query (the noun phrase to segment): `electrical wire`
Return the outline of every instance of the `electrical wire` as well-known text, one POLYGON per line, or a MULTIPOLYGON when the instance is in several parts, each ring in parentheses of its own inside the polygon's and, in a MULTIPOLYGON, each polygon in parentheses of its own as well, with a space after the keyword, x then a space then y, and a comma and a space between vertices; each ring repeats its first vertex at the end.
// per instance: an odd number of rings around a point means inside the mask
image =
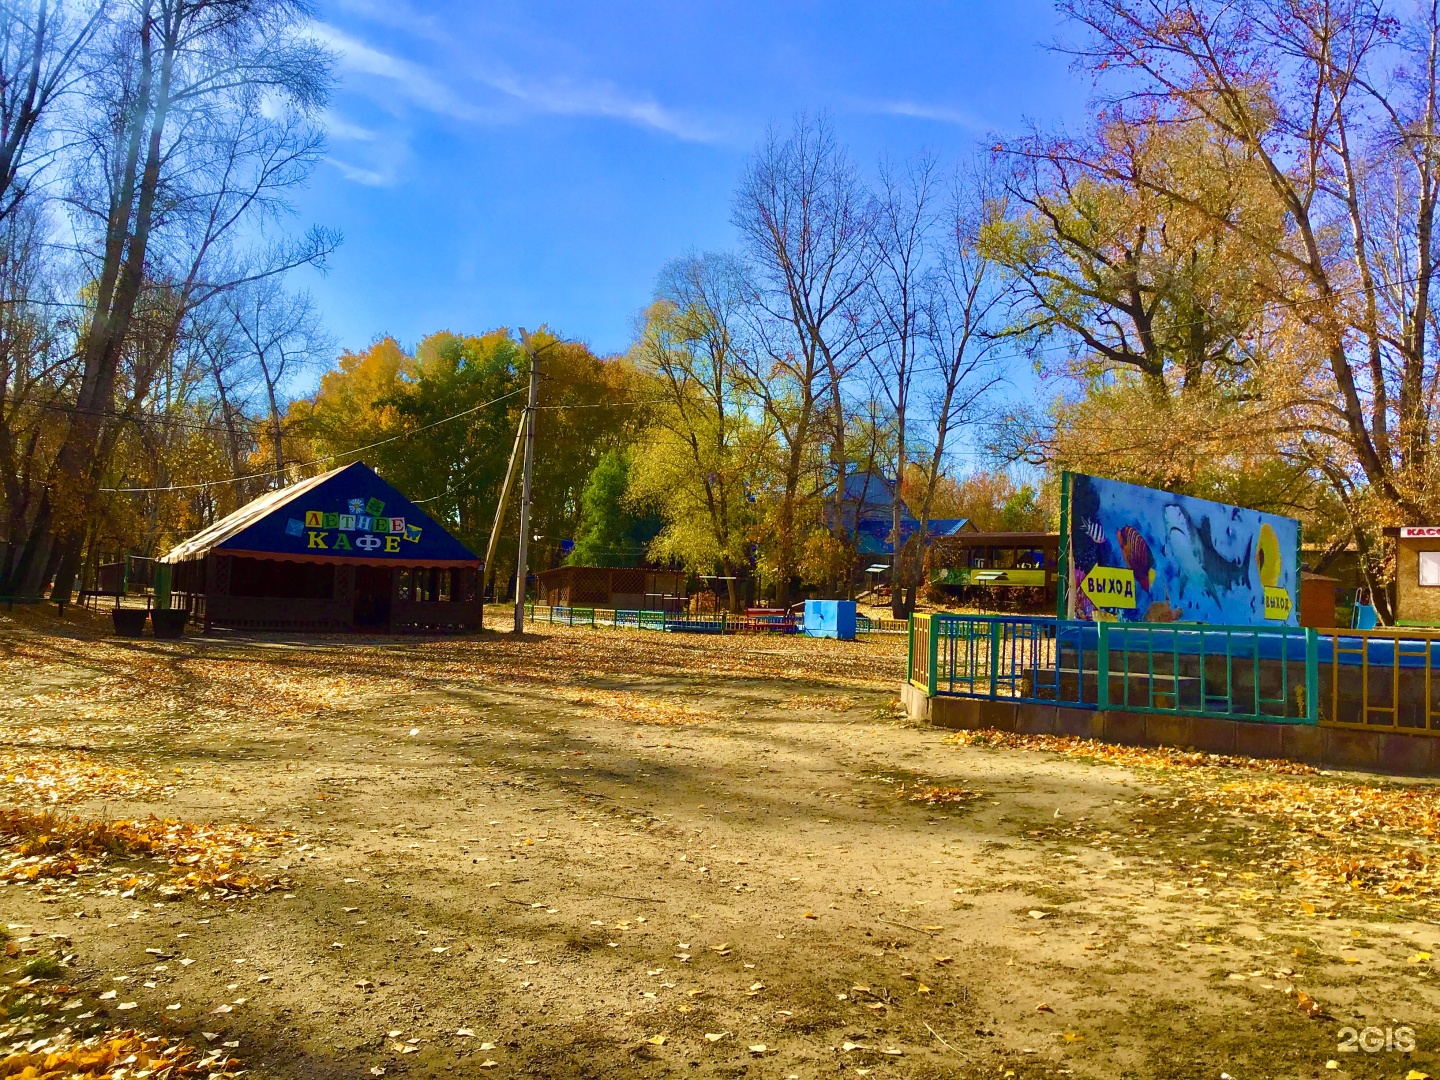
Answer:
MULTIPOLYGON (((295 468, 305 468, 399 441, 484 409, 524 392, 526 388, 521 387, 495 399, 456 413, 410 431, 355 448, 324 456, 291 466, 295 468)), ((272 475, 272 471, 268 470, 229 479, 188 484, 140 488, 102 488, 98 490, 108 493, 147 493, 206 489, 272 475)))

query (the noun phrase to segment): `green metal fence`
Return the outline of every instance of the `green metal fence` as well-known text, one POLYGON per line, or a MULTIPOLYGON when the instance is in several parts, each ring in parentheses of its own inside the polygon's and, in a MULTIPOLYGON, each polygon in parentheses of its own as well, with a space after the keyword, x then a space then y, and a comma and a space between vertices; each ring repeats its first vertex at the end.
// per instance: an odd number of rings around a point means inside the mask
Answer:
POLYGON ((911 622, 909 680, 932 696, 954 696, 1175 715, 1311 724, 1317 723, 1319 691, 1316 632, 1297 628, 1095 623, 1039 617, 919 614, 911 622))
POLYGON ((1313 629, 1101 623, 1096 624, 1097 708, 1140 712, 1315 724, 1318 718, 1317 636, 1313 629))

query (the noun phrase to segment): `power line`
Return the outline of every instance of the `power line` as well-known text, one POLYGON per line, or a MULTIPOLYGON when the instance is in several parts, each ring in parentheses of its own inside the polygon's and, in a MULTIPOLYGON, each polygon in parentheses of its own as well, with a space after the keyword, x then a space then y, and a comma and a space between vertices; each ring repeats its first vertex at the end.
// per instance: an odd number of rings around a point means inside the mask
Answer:
MULTIPOLYGON (((396 442, 489 407, 523 392, 525 388, 518 388, 500 397, 461 411, 413 430, 359 447, 316 458, 293 466, 295 468, 305 468, 396 442)), ((206 489, 258 478, 270 476, 269 470, 228 479, 190 484, 142 488, 102 488, 98 490, 108 493, 146 493, 206 489)))

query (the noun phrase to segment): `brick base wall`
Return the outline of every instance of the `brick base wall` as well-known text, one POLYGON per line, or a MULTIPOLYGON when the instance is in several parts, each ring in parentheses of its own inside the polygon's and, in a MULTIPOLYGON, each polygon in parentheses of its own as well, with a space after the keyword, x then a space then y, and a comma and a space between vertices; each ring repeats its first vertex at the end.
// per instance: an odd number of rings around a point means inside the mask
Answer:
POLYGON ((1116 744, 1191 748, 1207 752, 1294 760, 1328 768, 1365 770, 1397 775, 1440 776, 1440 737, 1294 724, 1278 724, 1073 708, 954 697, 928 698, 923 690, 906 683, 900 692, 910 719, 950 729, 988 728, 1026 734, 1067 734, 1116 744))

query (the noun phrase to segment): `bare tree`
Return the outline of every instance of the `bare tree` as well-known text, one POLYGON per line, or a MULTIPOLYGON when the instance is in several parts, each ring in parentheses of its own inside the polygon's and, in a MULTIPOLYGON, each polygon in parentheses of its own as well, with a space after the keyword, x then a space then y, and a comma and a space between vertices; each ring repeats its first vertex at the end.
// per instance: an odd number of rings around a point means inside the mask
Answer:
POLYGON ((855 311, 870 272, 869 222, 865 197, 853 163, 826 120, 800 116, 784 139, 773 129, 746 168, 736 196, 733 219, 754 269, 752 328, 757 347, 748 366, 753 390, 785 442, 776 543, 779 600, 788 604, 791 580, 798 568, 796 509, 809 455, 814 448, 817 424, 827 428, 829 464, 835 476, 832 530, 839 536, 845 533, 846 424, 844 381, 859 361, 860 324, 855 311))
POLYGON ((69 4, 47 0, 0 0, 0 222, 12 214, 42 166, 53 158, 53 149, 44 137, 44 121, 77 77, 79 63, 102 20, 105 10, 104 3, 69 4))
POLYGON ((253 371, 259 378, 267 406, 274 459, 275 486, 283 486, 285 479, 282 398, 282 387, 304 370, 331 360, 335 346, 334 339, 326 332, 309 292, 289 292, 280 280, 272 276, 245 284, 224 294, 221 299, 226 313, 232 320, 253 371))
POLYGON ((926 343, 924 384, 928 415, 929 453, 921 465, 922 479, 917 516, 920 523, 900 576, 906 588, 906 610, 913 610, 916 589, 921 575, 931 509, 957 431, 968 422, 973 422, 982 403, 1004 377, 993 356, 999 340, 994 323, 1004 306, 1010 286, 984 252, 981 240, 985 226, 1003 215, 1003 205, 997 197, 989 171, 979 165, 962 170, 953 185, 938 273, 927 278, 924 303, 926 343))
POLYGON ((903 491, 908 449, 907 438, 912 386, 927 329, 925 325, 927 282, 931 270, 929 242, 935 225, 933 199, 937 166, 933 158, 924 155, 901 169, 885 162, 881 167, 873 220, 874 270, 868 280, 873 319, 863 347, 893 418, 895 451, 891 538, 895 553, 892 569, 892 616, 902 618, 906 613, 900 570, 902 540, 901 525, 905 509, 903 491))

